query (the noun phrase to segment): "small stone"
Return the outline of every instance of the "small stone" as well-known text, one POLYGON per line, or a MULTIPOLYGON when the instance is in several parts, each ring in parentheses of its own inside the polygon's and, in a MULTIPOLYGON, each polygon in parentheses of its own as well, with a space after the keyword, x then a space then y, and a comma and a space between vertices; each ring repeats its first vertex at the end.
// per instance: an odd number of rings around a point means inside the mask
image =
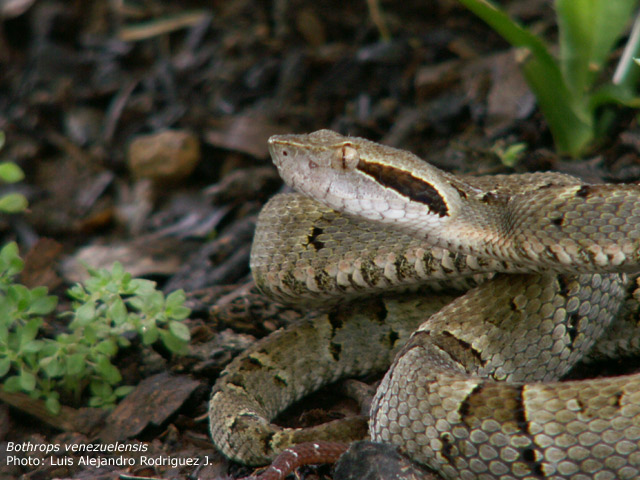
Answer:
POLYGON ((146 178, 150 179, 156 183, 172 183, 182 180, 191 174, 201 157, 200 144, 196 136, 190 132, 181 130, 167 130, 161 132, 139 136, 130 143, 128 151, 128 166, 134 177, 139 179, 146 178))

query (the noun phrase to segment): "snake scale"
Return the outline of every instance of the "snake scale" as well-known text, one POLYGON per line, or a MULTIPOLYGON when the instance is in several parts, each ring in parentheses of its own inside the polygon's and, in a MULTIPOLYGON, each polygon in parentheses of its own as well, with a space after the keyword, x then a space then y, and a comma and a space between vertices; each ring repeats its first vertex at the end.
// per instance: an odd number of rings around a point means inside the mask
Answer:
POLYGON ((633 296, 637 283, 633 273, 640 270, 640 185, 590 185, 570 176, 556 173, 477 177, 456 176, 443 172, 408 152, 323 130, 307 135, 276 135, 269 140, 270 153, 284 181, 300 193, 277 195, 261 211, 252 252, 251 266, 257 286, 273 298, 322 312, 262 340, 232 362, 215 384, 210 403, 210 427, 214 444, 228 457, 249 465, 267 464, 286 447, 311 440, 354 439, 363 437, 367 419, 357 417, 305 429, 281 428, 269 422, 289 404, 323 385, 344 377, 388 370, 372 402, 368 431, 372 440, 395 444, 411 458, 452 479, 640 479, 640 375, 559 382, 559 378, 588 353, 611 356, 638 352, 638 302, 633 296))

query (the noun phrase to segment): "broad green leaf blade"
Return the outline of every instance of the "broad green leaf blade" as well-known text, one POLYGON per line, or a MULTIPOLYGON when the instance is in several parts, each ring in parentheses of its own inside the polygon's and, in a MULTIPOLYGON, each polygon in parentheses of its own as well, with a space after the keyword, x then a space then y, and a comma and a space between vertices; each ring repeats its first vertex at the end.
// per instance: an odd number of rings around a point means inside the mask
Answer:
POLYGON ((559 33, 561 70, 571 92, 579 99, 587 94, 601 71, 613 47, 630 25, 630 20, 638 2, 633 0, 555 0, 559 33))
POLYGON ((614 85, 605 85, 594 92, 590 99, 589 106, 593 110, 603 105, 615 103, 631 108, 640 109, 640 97, 631 94, 626 87, 614 85))
POLYGON ((558 151, 576 157, 580 155, 594 139, 594 127, 592 123, 593 119, 582 111, 579 116, 567 101, 571 96, 562 80, 557 78, 553 75, 546 75, 547 70, 544 64, 540 63, 537 58, 533 57, 522 62, 523 73, 530 87, 537 97, 538 105, 548 123, 558 151))

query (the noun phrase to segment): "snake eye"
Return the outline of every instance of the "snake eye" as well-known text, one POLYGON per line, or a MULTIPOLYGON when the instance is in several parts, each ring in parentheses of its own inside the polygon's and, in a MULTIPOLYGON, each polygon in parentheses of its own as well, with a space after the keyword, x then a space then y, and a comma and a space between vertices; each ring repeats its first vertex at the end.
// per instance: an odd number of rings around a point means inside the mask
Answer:
POLYGON ((341 166, 342 170, 353 170, 357 166, 359 159, 358 150, 350 144, 346 144, 342 147, 341 166))

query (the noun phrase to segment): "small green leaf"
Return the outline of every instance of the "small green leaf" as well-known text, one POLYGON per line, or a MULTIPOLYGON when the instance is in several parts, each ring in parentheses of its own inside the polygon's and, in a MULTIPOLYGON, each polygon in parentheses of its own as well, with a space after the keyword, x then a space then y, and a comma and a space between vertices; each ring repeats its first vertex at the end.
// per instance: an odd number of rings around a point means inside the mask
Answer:
POLYGON ((21 389, 26 392, 30 392, 34 391, 36 384, 36 378, 34 374, 22 368, 19 377, 19 381, 21 389))
POLYGON ((9 335, 8 327, 5 323, 0 323, 0 344, 2 345, 6 345, 8 341, 9 335))
POLYGON ((10 242, 0 250, 0 273, 3 273, 8 276, 11 277, 21 272, 24 266, 23 262, 19 256, 17 242, 10 242))
POLYGON ((85 325, 91 322, 95 317, 95 305, 90 302, 82 305, 76 310, 76 319, 80 325, 85 325))
POLYGON ((117 368, 110 363, 109 359, 105 356, 100 356, 96 364, 96 370, 110 385, 116 384, 122 380, 121 374, 117 368))
POLYGON ((144 279, 132 279, 129 283, 129 287, 132 291, 132 293, 139 295, 143 295, 155 291, 156 283, 152 281, 144 279))
POLYGON ((11 361, 9 358, 5 357, 6 358, 0 358, 0 377, 4 377, 9 371, 11 367, 11 361))
POLYGON ((44 347, 41 350, 41 358, 58 355, 57 354, 60 348, 60 346, 57 340, 47 339, 46 338, 44 347))
POLYGON ((28 309, 28 313, 34 315, 46 315, 52 312, 56 307, 59 299, 55 296, 51 295, 38 298, 32 302, 28 309))
POLYGON ((167 316, 173 319, 178 320, 182 320, 186 318, 191 314, 191 310, 183 305, 186 300, 186 296, 183 290, 176 290, 168 295, 165 302, 165 309, 167 316))
POLYGON ((111 274, 113 279, 116 280, 121 279, 125 273, 122 265, 120 262, 116 261, 117 262, 114 262, 111 268, 111 274))
POLYGON ((86 356, 80 353, 76 353, 71 355, 66 358, 66 371, 67 375, 71 375, 75 376, 81 374, 85 368, 86 362, 86 356))
POLYGON ((127 318, 127 310, 125 304, 121 298, 119 297, 113 299, 113 302, 108 309, 108 316, 113 320, 116 325, 120 325, 126 322, 127 318))
POLYGON ((39 364, 48 378, 55 378, 60 376, 64 373, 64 369, 63 364, 56 356, 48 356, 40 360, 39 364))
POLYGON ((28 354, 31 353, 36 353, 40 351, 44 346, 45 344, 43 341, 39 340, 33 340, 21 346, 21 351, 28 354))
POLYGON ((7 292, 7 298, 12 301, 18 310, 23 311, 27 309, 30 304, 31 297, 29 289, 22 285, 18 284, 13 284, 8 287, 7 292))
POLYGON ((152 315, 156 312, 162 311, 164 308, 164 295, 158 291, 154 291, 150 292, 146 292, 130 299, 130 305, 135 309, 148 315, 152 315))
POLYGON ((73 299, 77 300, 81 302, 85 302, 89 296, 82 285, 76 284, 67 290, 67 294, 73 299))
POLYGON ((171 318, 177 320, 183 320, 187 318, 188 318, 191 313, 191 308, 190 310, 188 307, 180 306, 172 308, 170 312, 169 310, 167 313, 170 317, 171 318))
POLYGON ((151 345, 157 341, 159 336, 158 330, 155 326, 156 325, 143 329, 141 333, 143 345, 151 345))
POLYGON ((19 392, 21 389, 21 384, 19 375, 15 375, 5 379, 3 383, 3 387, 5 391, 12 393, 19 392))
POLYGON ((24 345, 25 345, 35 339, 43 322, 42 318, 33 318, 28 321, 20 331, 20 348, 22 349, 24 345))
POLYGON ((24 179, 24 173, 18 165, 13 162, 0 162, 0 180, 1 180, 7 183, 15 183, 20 181, 24 179))
POLYGON ((113 394, 113 390, 109 384, 104 381, 100 380, 93 380, 90 385, 90 389, 92 393, 95 397, 98 397, 103 399, 107 398, 113 394))
POLYGON ((8 194, 0 198, 0 211, 8 213, 18 213, 23 211, 27 208, 28 204, 26 197, 24 195, 16 193, 11 193, 13 194, 8 194))
POLYGON ((54 414, 55 415, 59 414, 61 410, 61 406, 59 400, 53 396, 49 396, 45 401, 45 405, 48 411, 54 414))
POLYGON ((131 308, 132 309, 136 311, 144 311, 148 310, 148 308, 147 303, 145 298, 139 296, 135 296, 128 299, 127 298, 127 303, 131 308))
POLYGON ((98 340, 98 330, 99 324, 90 324, 85 325, 84 329, 82 330, 83 334, 83 340, 88 344, 95 344, 98 340))
POLYGON ((184 324, 180 322, 175 321, 171 321, 169 324, 169 329, 171 333, 181 340, 185 342, 189 342, 191 337, 190 336, 190 332, 188 327, 184 324))
POLYGON ((177 337, 170 332, 165 330, 160 330, 159 333, 162 341, 166 348, 170 351, 175 354, 183 354, 186 350, 186 343, 182 340, 177 337))
POLYGON ((130 394, 135 388, 134 386, 120 386, 114 390, 114 393, 116 397, 121 398, 126 396, 130 394))
POLYGON ((95 346, 95 351, 101 353, 109 358, 113 356, 117 353, 117 346, 112 339, 102 341, 95 346))
POLYGON ((172 308, 181 307, 184 303, 186 299, 186 296, 183 290, 180 289, 172 292, 167 296, 165 304, 167 309, 172 308))

